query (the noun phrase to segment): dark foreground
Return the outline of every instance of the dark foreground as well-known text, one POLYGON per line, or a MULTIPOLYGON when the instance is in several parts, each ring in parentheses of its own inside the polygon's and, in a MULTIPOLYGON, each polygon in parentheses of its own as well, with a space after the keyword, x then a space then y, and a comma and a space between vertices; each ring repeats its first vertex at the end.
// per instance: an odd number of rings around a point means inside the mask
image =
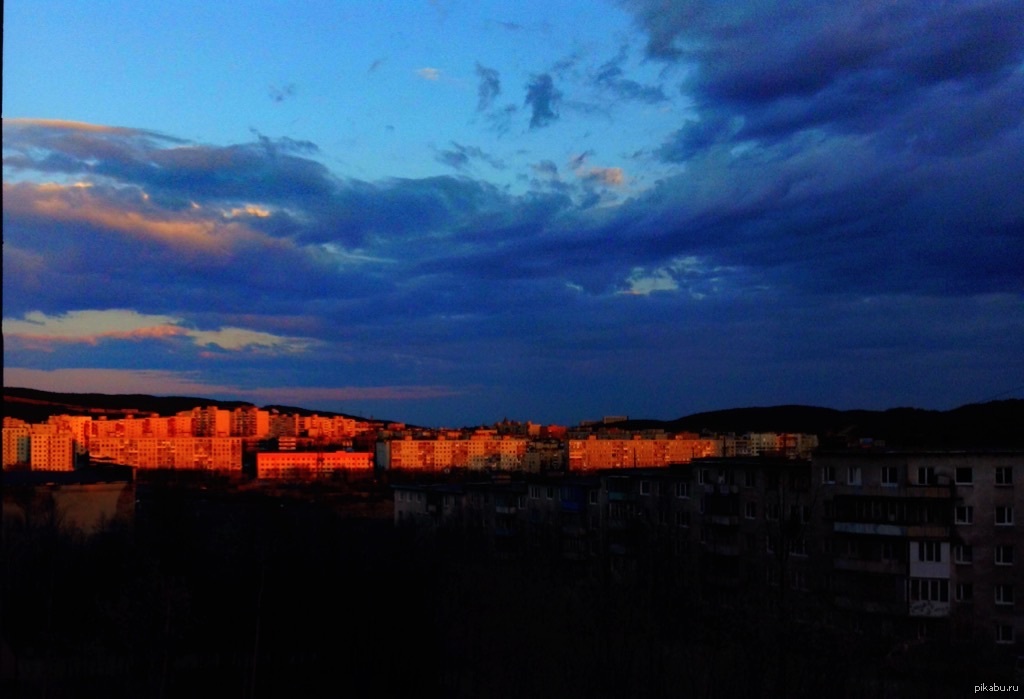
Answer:
POLYGON ((488 555, 467 537, 438 538, 392 527, 388 488, 375 483, 248 491, 217 483, 138 483, 135 521, 114 521, 90 538, 67 530, 56 515, 5 528, 3 542, 1 694, 8 697, 180 697, 184 696, 291 697, 382 696, 459 697, 963 697, 975 684, 1006 680, 1004 660, 973 646, 911 643, 894 658, 891 646, 857 634, 775 616, 756 600, 703 600, 679 593, 681 571, 666 570, 655 557, 639 561, 634 575, 622 579, 597 566, 581 566, 541 551, 502 560, 488 555))

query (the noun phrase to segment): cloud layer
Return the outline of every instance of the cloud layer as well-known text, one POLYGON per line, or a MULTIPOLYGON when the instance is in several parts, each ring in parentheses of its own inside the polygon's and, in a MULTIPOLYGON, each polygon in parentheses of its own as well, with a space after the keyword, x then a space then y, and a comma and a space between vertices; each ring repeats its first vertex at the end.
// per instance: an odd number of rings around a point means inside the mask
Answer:
MULTIPOLYGON (((598 148, 564 149, 563 158, 537 157, 521 172, 518 192, 489 178, 515 169, 492 144, 440 138, 433 157, 453 175, 364 180, 334 172, 311 142, 255 134, 251 142, 219 147, 141 129, 45 120, 4 120, 4 366, 24 372, 148 371, 244 396, 275 391, 335 408, 359 408, 430 424, 493 420, 508 414, 523 419, 572 421, 606 412, 672 418, 686 411, 738 405, 805 402, 843 407, 951 406, 1003 393, 1024 385, 1024 159, 1024 46, 1020 3, 823 6, 819 3, 717 6, 640 1, 624 3, 645 35, 647 59, 664 67, 664 85, 630 78, 624 49, 592 71, 577 59, 533 73, 524 90, 531 138, 566 128, 587 104, 608 112, 622 100, 661 110, 677 92, 691 105, 625 169, 598 148), (640 186, 646 169, 658 166, 658 178, 640 186), (568 94, 586 79, 593 92, 568 94)), ((498 115, 503 73, 476 62, 466 117, 498 115)))

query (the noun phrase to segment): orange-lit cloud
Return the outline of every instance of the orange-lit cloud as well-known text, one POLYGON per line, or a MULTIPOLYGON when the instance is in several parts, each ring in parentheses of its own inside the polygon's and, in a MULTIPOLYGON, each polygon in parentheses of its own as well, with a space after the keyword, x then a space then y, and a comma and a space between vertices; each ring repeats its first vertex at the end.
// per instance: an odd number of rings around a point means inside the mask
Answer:
POLYGON ((37 127, 49 129, 57 129, 95 133, 138 133, 137 129, 95 124, 70 120, 31 118, 4 118, 4 125, 10 127, 37 127))
POLYGON ((616 167, 593 167, 585 171, 578 171, 577 173, 580 178, 585 180, 598 182, 607 186, 621 186, 625 184, 626 179, 622 168, 616 167))
MULTIPOLYGON (((136 238, 155 242, 182 250, 209 255, 226 255, 236 243, 259 242, 276 246, 280 243, 258 233, 239 222, 223 219, 220 215, 205 217, 203 211, 197 208, 183 212, 160 211, 151 206, 146 195, 142 193, 131 206, 122 201, 113 201, 96 193, 94 187, 78 184, 69 185, 53 183, 35 184, 29 183, 5 184, 3 190, 5 213, 27 215, 67 224, 86 224, 136 238)), ((252 204, 241 210, 248 215, 267 216, 269 212, 252 204)))
POLYGON ((226 351, 267 350, 287 353, 300 352, 309 348, 313 341, 305 338, 286 337, 235 327, 223 327, 216 330, 197 330, 183 325, 182 319, 171 316, 141 314, 132 310, 120 309, 72 311, 61 316, 48 316, 40 312, 32 312, 25 315, 24 320, 3 318, 3 332, 6 337, 19 340, 25 345, 39 349, 45 349, 60 344, 77 343, 95 345, 104 340, 127 340, 187 338, 198 347, 215 347, 226 351))

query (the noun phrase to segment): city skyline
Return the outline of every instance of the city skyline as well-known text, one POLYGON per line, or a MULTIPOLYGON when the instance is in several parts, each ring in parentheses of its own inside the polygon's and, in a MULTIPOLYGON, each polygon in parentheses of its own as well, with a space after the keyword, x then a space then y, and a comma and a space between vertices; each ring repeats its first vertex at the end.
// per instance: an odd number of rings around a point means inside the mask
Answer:
POLYGON ((1024 192, 1024 37, 1024 7, 1010 2, 833 7, 813 3, 705 5, 641 2, 518 5, 419 1, 394 5, 258 2, 244 15, 219 4, 5 3, 4 80, 4 384, 54 391, 186 395, 381 416, 429 426, 483 424, 509 418, 567 425, 613 413, 660 420, 720 408, 789 404, 872 409, 908 406, 943 410, 1000 397, 1024 397, 1024 192))

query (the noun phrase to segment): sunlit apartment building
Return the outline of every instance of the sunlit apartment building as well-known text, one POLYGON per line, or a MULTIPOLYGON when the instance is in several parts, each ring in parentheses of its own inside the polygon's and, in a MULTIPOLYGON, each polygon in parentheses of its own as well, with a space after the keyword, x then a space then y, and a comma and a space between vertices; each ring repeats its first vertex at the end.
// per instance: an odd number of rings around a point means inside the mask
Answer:
POLYGON ((373 470, 373 455, 368 452, 305 452, 288 451, 284 452, 258 452, 257 457, 257 478, 262 479, 306 480, 329 477, 335 474, 347 472, 368 472, 373 470))
POLYGON ((117 464, 146 469, 158 468, 211 470, 240 472, 242 468, 242 439, 234 437, 183 437, 167 438, 145 437, 106 437, 93 439, 89 449, 92 462, 117 464))
POLYGON ((492 433, 473 434, 469 439, 414 439, 410 437, 385 442, 378 446, 378 453, 384 461, 385 468, 438 471, 450 468, 516 470, 521 469, 529 443, 529 439, 507 436, 500 437, 492 433))
POLYGON ((722 456, 722 440, 703 438, 693 435, 679 435, 670 439, 645 439, 639 436, 628 439, 608 439, 593 435, 587 439, 569 439, 568 444, 568 468, 572 471, 583 471, 614 468, 640 468, 665 466, 675 463, 685 463, 697 458, 722 456))

